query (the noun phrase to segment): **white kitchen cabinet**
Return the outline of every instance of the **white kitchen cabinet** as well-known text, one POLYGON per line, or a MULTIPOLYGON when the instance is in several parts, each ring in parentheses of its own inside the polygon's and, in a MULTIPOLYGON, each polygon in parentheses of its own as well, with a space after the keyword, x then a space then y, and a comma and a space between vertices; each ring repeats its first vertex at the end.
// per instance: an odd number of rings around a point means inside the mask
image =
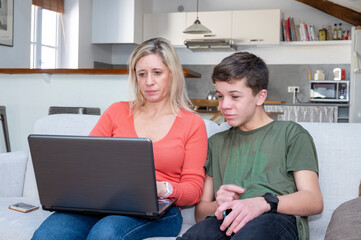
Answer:
POLYGON ((245 44, 247 45, 252 44, 280 44, 281 18, 281 12, 278 8, 274 10, 250 10, 232 11, 232 37, 236 45, 240 45, 245 44))
POLYGON ((143 9, 149 5, 146 0, 92 0, 92 43, 114 44, 125 43, 142 43, 142 21, 143 9))
POLYGON ((212 31, 212 33, 206 34, 184 34, 183 31, 188 27, 193 24, 197 16, 197 12, 175 12, 171 13, 149 14, 144 14, 143 21, 143 39, 145 40, 156 37, 163 37, 171 41, 172 45, 184 45, 184 39, 189 39, 221 38, 231 38, 231 12, 220 11, 218 12, 199 12, 198 16, 201 23, 212 31))
MULTIPOLYGON (((209 11, 207 12, 198 12, 198 16, 201 23, 203 25, 213 32, 206 34, 186 34, 186 39, 196 39, 219 38, 232 38, 232 33, 231 29, 232 25, 231 23, 232 11, 209 11)), ((197 17, 197 12, 187 12, 187 21, 186 28, 193 24, 197 17)))
POLYGON ((216 11, 198 12, 198 16, 201 23, 212 31, 210 34, 184 34, 183 30, 193 24, 197 17, 197 12, 183 12, 152 14, 144 14, 143 21, 143 40, 155 37, 163 37, 171 41, 173 45, 184 45, 184 39, 191 39, 224 38, 232 38, 236 44, 280 44, 280 35, 281 11, 279 10, 252 10, 230 11, 216 11))
POLYGON ((183 33, 183 31, 186 27, 186 17, 187 17, 185 12, 175 12, 173 13, 149 14, 144 14, 143 21, 143 39, 146 40, 156 37, 161 37, 165 38, 170 41, 174 45, 184 45, 184 41, 186 38, 186 34, 183 33))

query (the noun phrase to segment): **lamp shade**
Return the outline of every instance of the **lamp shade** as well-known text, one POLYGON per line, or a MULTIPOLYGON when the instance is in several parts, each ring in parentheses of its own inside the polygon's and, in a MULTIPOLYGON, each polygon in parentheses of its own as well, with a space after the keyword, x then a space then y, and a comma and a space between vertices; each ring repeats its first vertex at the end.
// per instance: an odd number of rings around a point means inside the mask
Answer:
POLYGON ((211 29, 210 31, 208 28, 201 24, 201 23, 197 17, 196 21, 190 26, 183 31, 183 33, 194 34, 202 34, 211 33, 211 29))
POLYGON ((198 17, 198 7, 199 3, 198 0, 197 1, 197 17, 194 23, 183 31, 183 33, 194 34, 202 34, 211 33, 211 29, 210 31, 208 28, 201 24, 201 23, 198 17))

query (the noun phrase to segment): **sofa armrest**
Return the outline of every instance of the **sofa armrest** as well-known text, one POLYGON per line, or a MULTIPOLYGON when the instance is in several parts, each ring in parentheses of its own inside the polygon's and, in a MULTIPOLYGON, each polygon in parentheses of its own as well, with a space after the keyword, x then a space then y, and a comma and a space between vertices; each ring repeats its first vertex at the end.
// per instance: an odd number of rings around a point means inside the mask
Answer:
POLYGON ((20 197, 22 196, 26 166, 28 156, 27 152, 23 151, 19 151, 15 152, 5 153, 0 153, 0 197, 20 197))

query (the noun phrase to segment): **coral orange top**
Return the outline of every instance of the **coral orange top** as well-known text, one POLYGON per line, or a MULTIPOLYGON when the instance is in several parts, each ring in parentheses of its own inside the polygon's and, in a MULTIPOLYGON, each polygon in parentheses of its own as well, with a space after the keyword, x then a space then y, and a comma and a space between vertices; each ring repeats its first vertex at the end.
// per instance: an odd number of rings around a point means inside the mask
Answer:
MULTIPOLYGON (((167 181, 172 185, 173 193, 167 197, 173 197, 177 199, 176 206, 182 206, 191 205, 199 202, 202 194, 205 175, 203 166, 206 160, 207 150, 207 137, 206 128, 204 122, 197 114, 181 109, 172 126, 166 136, 162 139, 153 143, 153 147, 156 177, 157 181, 167 181)), ((89 136, 127 137, 138 137, 134 127, 134 116, 129 114, 129 102, 118 102, 113 104, 103 113, 98 122, 91 132, 89 136)))

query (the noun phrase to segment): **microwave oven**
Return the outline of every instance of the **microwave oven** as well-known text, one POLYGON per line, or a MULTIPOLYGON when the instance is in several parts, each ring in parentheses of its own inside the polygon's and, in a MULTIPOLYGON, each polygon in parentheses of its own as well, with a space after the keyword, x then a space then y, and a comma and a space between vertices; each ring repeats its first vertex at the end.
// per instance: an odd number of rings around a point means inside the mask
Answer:
POLYGON ((329 80, 313 80, 315 81, 310 81, 310 101, 313 102, 349 102, 349 81, 347 80, 343 80, 337 81, 333 80, 327 81, 329 80))

